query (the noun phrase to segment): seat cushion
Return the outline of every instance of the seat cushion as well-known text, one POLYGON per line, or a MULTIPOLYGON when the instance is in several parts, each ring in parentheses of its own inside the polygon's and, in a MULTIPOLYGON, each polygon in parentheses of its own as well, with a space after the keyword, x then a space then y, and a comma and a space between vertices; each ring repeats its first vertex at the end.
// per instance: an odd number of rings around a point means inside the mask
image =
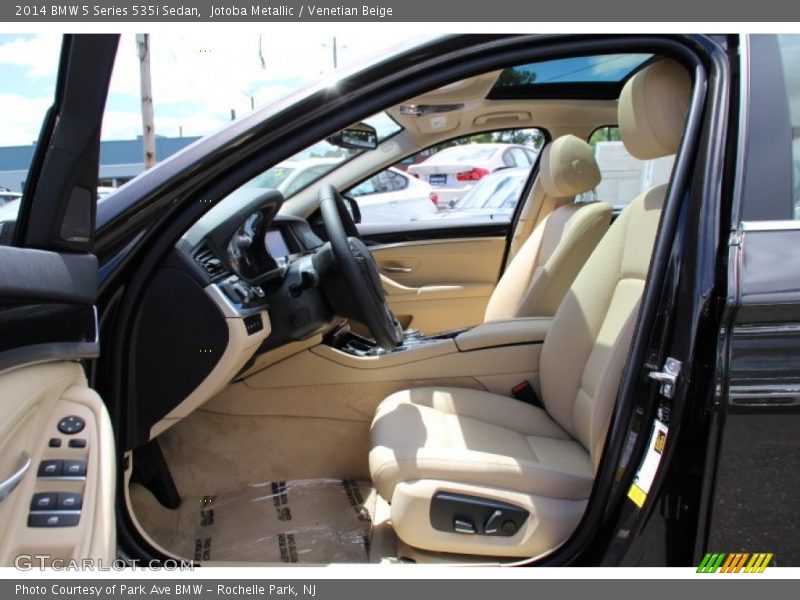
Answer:
POLYGON ((593 470, 588 452, 565 432, 541 409, 513 399, 480 391, 454 388, 417 388, 396 393, 384 400, 379 406, 372 424, 369 463, 374 485, 383 498, 390 501, 396 484, 421 479, 432 479, 476 484, 559 499, 587 499, 593 483, 593 470))

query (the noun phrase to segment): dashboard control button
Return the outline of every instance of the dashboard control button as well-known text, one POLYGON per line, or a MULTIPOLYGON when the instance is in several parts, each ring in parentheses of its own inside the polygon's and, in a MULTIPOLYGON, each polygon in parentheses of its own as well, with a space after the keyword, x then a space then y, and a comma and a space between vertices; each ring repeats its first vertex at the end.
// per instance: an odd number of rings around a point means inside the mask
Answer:
POLYGON ((57 448, 61 447, 62 443, 62 442, 61 438, 54 437, 49 440, 49 447, 53 448, 57 448))
POLYGON ((85 421, 79 416, 72 415, 64 418, 58 423, 57 427, 60 432, 66 435, 71 435, 76 434, 83 430, 85 426, 85 421))
POLYGON ((84 477, 86 474, 86 460, 65 460, 63 463, 63 470, 62 475, 66 477, 84 477))
POLYGON ((75 439, 70 439, 68 444, 70 448, 85 448, 87 444, 86 438, 73 438, 75 439))
POLYGON ((33 495, 30 506, 30 510, 35 511, 43 511, 56 509, 57 504, 58 494, 54 492, 48 492, 46 493, 37 493, 33 495))
POLYGON ((59 492, 56 506, 58 510, 79 510, 82 505, 82 494, 73 492, 59 492))
POLYGON ((44 460, 39 463, 38 476, 41 477, 60 477, 62 474, 64 464, 62 460, 44 460))
POLYGON ((68 527, 77 525, 81 515, 77 513, 37 513, 28 515, 28 527, 68 527))
POLYGON ((262 318, 260 314, 256 315, 252 315, 244 319, 245 327, 248 335, 252 335, 262 330, 263 330, 263 323, 262 318))

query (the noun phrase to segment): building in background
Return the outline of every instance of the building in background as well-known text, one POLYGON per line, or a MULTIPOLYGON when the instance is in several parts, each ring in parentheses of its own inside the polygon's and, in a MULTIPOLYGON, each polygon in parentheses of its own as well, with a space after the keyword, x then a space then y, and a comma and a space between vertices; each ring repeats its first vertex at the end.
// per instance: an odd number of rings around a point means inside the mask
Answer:
MULTIPOLYGON (((101 141, 99 181, 99 186, 117 187, 138 175, 144 170, 142 147, 142 140, 140 139, 101 141)), ((0 188, 6 188, 13 191, 22 191, 27 177, 28 170, 34 154, 35 144, 27 146, 0 147, 0 188)), ((200 137, 182 137, 178 138, 156 137, 156 156, 159 161, 164 159, 196 141, 200 137)))

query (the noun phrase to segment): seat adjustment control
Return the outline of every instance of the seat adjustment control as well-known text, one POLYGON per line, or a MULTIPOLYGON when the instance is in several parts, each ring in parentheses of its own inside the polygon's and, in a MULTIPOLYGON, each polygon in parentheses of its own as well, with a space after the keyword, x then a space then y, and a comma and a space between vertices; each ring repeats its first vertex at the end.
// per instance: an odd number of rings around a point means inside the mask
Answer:
POLYGON ((463 494, 444 492, 436 492, 431 500, 429 517, 431 525, 434 529, 445 532, 503 537, 513 536, 523 527, 530 517, 527 509, 502 501, 463 494))
POLYGON ((503 511, 498 509, 493 512, 487 520, 484 526, 484 533, 487 535, 510 536, 517 532, 518 528, 519 528, 516 522, 507 516, 503 511))
POLYGON ((471 520, 467 519, 455 517, 453 524, 453 528, 456 533, 471 534, 475 534, 476 530, 475 526, 471 520))

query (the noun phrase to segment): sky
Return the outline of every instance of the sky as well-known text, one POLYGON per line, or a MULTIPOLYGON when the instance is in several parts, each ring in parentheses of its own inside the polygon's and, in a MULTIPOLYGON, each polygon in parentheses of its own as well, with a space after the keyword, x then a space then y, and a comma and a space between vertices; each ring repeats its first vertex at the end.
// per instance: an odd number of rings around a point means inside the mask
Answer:
MULTIPOLYGON (((343 69, 383 49, 408 40, 413 36, 401 31, 355 29, 327 34, 312 32, 298 37, 296 29, 285 31, 275 28, 261 33, 219 27, 212 37, 207 32, 159 33, 150 35, 152 83, 156 134, 170 137, 202 135, 212 132, 230 120, 232 108, 238 118, 251 111, 251 102, 258 107, 321 77, 333 74, 332 41, 337 38, 339 68, 343 69)), ((46 108, 52 103, 61 39, 58 34, 0 35, 0 113, 3 124, 0 128, 0 146, 29 145, 36 140, 46 108)), ((133 139, 141 134, 139 62, 134 34, 123 34, 120 41, 101 135, 104 140, 133 139)))

